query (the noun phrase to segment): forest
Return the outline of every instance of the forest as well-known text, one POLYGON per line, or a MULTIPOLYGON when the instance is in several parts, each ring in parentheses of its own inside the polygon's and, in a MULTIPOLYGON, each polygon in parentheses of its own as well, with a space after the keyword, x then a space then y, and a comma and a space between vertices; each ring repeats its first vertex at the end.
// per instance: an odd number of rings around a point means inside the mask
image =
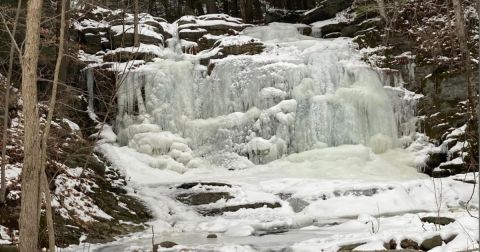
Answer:
POLYGON ((480 1, 472 0, 53 0, 0 0, 0 8, 0 238, 0 252, 68 251, 77 252, 206 251, 231 252, 401 251, 464 252, 480 250, 479 192, 480 44, 480 1))

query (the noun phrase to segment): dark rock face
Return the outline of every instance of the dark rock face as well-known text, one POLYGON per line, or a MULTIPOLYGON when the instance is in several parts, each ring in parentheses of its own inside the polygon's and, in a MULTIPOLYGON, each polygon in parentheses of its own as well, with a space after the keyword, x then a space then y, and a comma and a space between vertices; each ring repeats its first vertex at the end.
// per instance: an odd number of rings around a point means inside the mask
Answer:
POLYGON ((117 51, 119 52, 112 53, 108 53, 104 55, 103 60, 105 62, 127 62, 131 60, 143 60, 147 62, 151 60, 157 56, 153 54, 145 52, 141 52, 121 51, 117 51))
POLYGON ((455 219, 450 218, 446 217, 438 217, 432 216, 434 217, 432 217, 430 216, 421 218, 422 223, 423 222, 432 223, 438 225, 447 225, 451 223, 455 222, 455 219))
MULTIPOLYGON (((299 23, 310 24, 314 22, 330 19, 335 17, 337 13, 348 8, 353 5, 353 0, 327 0, 323 1, 316 7, 313 3, 311 4, 301 5, 305 8, 296 8, 297 6, 287 4, 287 6, 280 6, 274 4, 275 8, 267 9, 265 16, 265 22, 268 23, 276 22, 295 23, 299 23)), ((295 1, 298 2, 303 2, 301 1, 295 1)))
POLYGON ((264 49, 264 45, 260 42, 252 39, 252 40, 244 44, 232 45, 223 46, 223 45, 216 43, 216 47, 210 50, 218 50, 214 55, 203 58, 200 59, 200 64, 207 66, 209 70, 208 73, 209 75, 211 73, 215 65, 211 63, 211 60, 216 59, 221 59, 226 57, 230 55, 243 55, 241 54, 249 55, 253 55, 261 53, 264 49))
POLYGON ((330 19, 334 17, 339 12, 351 6, 354 0, 327 0, 321 2, 320 6, 303 14, 300 21, 303 23, 308 24, 319 21, 330 19))
MULTIPOLYGON (((112 36, 112 40, 113 48, 126 47, 130 47, 134 46, 134 34, 132 33, 123 33, 116 35, 112 36)), ((149 36, 143 34, 139 34, 139 39, 140 43, 146 44, 159 45, 163 45, 163 40, 155 37, 149 36)))
POLYGON ((265 22, 267 23, 278 22, 293 23, 297 23, 300 19, 301 21, 302 15, 306 12, 303 10, 300 11, 296 10, 274 9, 273 9, 268 9, 265 14, 265 22))
POLYGON ((421 247, 422 250, 427 251, 433 249, 434 247, 441 246, 443 242, 442 237, 438 235, 431 238, 427 239, 422 242, 420 247, 421 247))

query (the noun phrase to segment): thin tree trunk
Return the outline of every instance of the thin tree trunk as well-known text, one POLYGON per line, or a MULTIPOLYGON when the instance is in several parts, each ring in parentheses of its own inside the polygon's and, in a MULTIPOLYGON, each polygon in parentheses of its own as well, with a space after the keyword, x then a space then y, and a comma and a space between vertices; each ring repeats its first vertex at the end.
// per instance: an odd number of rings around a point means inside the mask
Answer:
POLYGON ((139 9, 138 0, 134 0, 134 46, 136 47, 140 46, 139 37, 139 30, 138 32, 139 20, 138 15, 139 9))
POLYGON ((476 87, 472 80, 470 55, 469 50, 467 44, 467 39, 465 25, 464 14, 462 6, 461 0, 452 0, 454 10, 455 14, 455 24, 457 36, 462 56, 465 69, 465 76, 467 83, 467 93, 470 107, 470 111, 473 118, 476 116, 476 87))
POLYGON ((39 52, 40 36, 40 28, 42 8, 42 0, 29 0, 27 6, 26 26, 25 39, 25 50, 22 62, 22 89, 23 105, 24 127, 24 159, 22 173, 22 184, 21 207, 19 225, 20 229, 19 248, 19 252, 33 252, 38 250, 38 231, 39 229, 37 220, 38 218, 38 201, 39 177, 41 169, 40 163, 38 162, 40 157, 39 152, 40 147, 39 126, 39 121, 37 95, 37 72, 39 52))
MULTIPOLYGON (((5 173, 7 161, 6 158, 6 147, 8 136, 8 130, 9 113, 10 87, 13 68, 14 57, 15 49, 15 45, 16 41, 12 39, 11 44, 9 58, 9 63, 7 75, 6 84, 4 111, 3 135, 2 144, 2 163, 0 175, 1 176, 0 187, 1 188, 0 193, 0 203, 5 202, 6 192, 6 175, 5 173)), ((22 2, 23 1, 19 0, 18 2, 14 24, 12 31, 13 36, 15 36, 22 2)))
POLYGON ((240 0, 240 7, 241 15, 245 22, 250 23, 253 21, 253 15, 252 0, 240 0))
POLYGON ((208 0, 207 3, 207 10, 208 14, 216 13, 218 12, 216 4, 216 0, 208 0))
MULTIPOLYGON (((52 87, 51 99, 49 103, 47 120, 45 126, 42 137, 40 162, 41 166, 40 173, 40 182, 39 193, 42 192, 45 194, 47 226, 49 239, 49 252, 55 252, 55 239, 53 217, 53 213, 51 203, 51 197, 45 170, 47 155, 49 133, 55 108, 57 92, 60 74, 60 70, 62 66, 62 60, 64 56, 65 33, 66 27, 66 0, 62 0, 60 26, 59 45, 52 87)), ((41 195, 38 196, 38 209, 41 209, 41 195)))
POLYGON ((238 17, 239 12, 238 9, 239 9, 238 5, 238 1, 236 0, 232 0, 232 2, 230 6, 230 12, 232 16, 238 17))
POLYGON ((376 0, 378 7, 380 15, 384 20, 387 24, 388 21, 388 18, 386 14, 386 12, 384 0, 376 0))

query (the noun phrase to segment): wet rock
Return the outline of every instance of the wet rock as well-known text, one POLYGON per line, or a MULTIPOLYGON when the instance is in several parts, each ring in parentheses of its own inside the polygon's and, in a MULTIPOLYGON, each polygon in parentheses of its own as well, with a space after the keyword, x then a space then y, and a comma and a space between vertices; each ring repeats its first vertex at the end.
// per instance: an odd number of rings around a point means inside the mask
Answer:
POLYGON ((240 205, 228 206, 220 208, 214 208, 210 209, 206 208, 202 209, 198 209, 199 213, 205 216, 211 216, 223 214, 225 212, 235 212, 243 208, 244 209, 254 209, 266 207, 269 208, 277 208, 281 207, 281 204, 277 202, 273 203, 259 202, 255 203, 245 204, 240 205))
POLYGON ((180 189, 190 189, 196 186, 204 186, 223 187, 227 187, 231 188, 232 186, 229 184, 217 182, 188 182, 190 183, 185 183, 180 185, 175 188, 180 189))
POLYGON ((413 249, 418 250, 419 248, 419 246, 417 242, 410 239, 405 239, 403 240, 402 240, 400 244, 401 248, 406 249, 413 249))
POLYGON ((438 167, 440 164, 446 161, 447 161, 447 154, 442 152, 433 152, 431 153, 430 153, 428 158, 426 162, 427 169, 430 169, 430 171, 425 171, 426 173, 431 175, 434 168, 438 167))
POLYGON ((427 251, 433 249, 434 247, 441 246, 443 242, 442 237, 438 235, 431 238, 427 239, 422 242, 420 246, 422 250, 427 251))
POLYGON ((187 193, 181 194, 176 196, 176 199, 181 202, 188 205, 195 205, 193 206, 208 204, 217 202, 219 200, 223 199, 227 200, 233 198, 228 192, 201 192, 197 193, 187 193))
POLYGON ((342 33, 340 32, 332 32, 334 33, 325 34, 327 35, 323 36, 325 38, 337 38, 342 36, 342 33))
POLYGON ((299 33, 306 36, 310 36, 312 33, 312 27, 308 25, 303 25, 299 24, 301 25, 297 25, 297 29, 299 33))
POLYGON ((217 235, 215 234, 208 234, 207 237, 209 239, 216 239, 217 237, 217 235))
POLYGON ((393 250, 397 248, 397 243, 396 241, 392 239, 392 241, 391 239, 388 243, 384 243, 384 247, 388 250, 393 250))
POLYGON ((329 24, 321 27, 321 31, 322 35, 324 35, 336 32, 341 34, 341 32, 343 29, 343 28, 347 26, 347 23, 332 23, 334 24, 329 24))
POLYGON ((165 241, 161 242, 159 245, 158 243, 159 247, 167 248, 171 248, 179 244, 177 244, 177 243, 169 241, 165 241))
POLYGON ((351 244, 340 246, 339 250, 337 251, 340 252, 349 252, 356 248, 357 247, 358 247, 362 245, 367 244, 363 242, 364 243, 357 243, 351 244))
POLYGON ((446 217, 440 217, 430 216, 421 218, 422 223, 423 222, 426 222, 435 224, 440 225, 447 225, 451 223, 455 222, 455 219, 446 217))

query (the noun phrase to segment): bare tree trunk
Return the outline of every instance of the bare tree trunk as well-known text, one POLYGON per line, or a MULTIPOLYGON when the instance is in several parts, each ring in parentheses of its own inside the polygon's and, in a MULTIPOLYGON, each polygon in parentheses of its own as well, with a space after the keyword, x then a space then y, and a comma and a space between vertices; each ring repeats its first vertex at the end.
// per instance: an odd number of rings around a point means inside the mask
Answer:
POLYGON ((477 116, 476 115, 476 86, 472 80, 472 71, 471 66, 470 55, 467 43, 467 39, 465 26, 464 13, 462 6, 461 0, 452 0, 453 5, 455 14, 455 23, 457 34, 457 36, 465 68, 465 75, 467 83, 467 93, 470 107, 470 111, 473 117, 477 116))
MULTIPOLYGON (((12 39, 11 44, 9 58, 9 63, 7 75, 6 84, 4 111, 3 135, 2 142, 2 163, 0 175, 1 176, 0 187, 1 188, 0 193, 0 203, 5 202, 6 192, 6 175, 5 173, 7 161, 6 158, 6 147, 8 136, 8 130, 9 113, 10 87, 13 68, 14 57, 15 49, 15 45, 16 41, 12 39)), ((19 0, 18 2, 14 24, 12 31, 13 36, 15 36, 22 2, 23 1, 19 0)))
POLYGON ((139 37, 139 30, 138 32, 139 20, 138 15, 139 9, 138 0, 134 0, 134 46, 136 47, 140 46, 139 37))
POLYGON ((376 2, 377 2, 380 15, 384 20, 386 22, 388 22, 388 18, 386 14, 386 12, 384 0, 376 0, 376 2))
POLYGON ((216 4, 216 0, 208 0, 207 3, 207 10, 208 14, 217 13, 218 13, 218 10, 216 4))
POLYGON ((232 2, 230 6, 230 10, 231 10, 230 12, 232 16, 238 17, 239 12, 238 9, 239 8, 238 5, 238 1, 236 0, 232 0, 232 2))
POLYGON ((38 247, 38 221, 34 221, 38 219, 38 200, 39 178, 41 167, 38 161, 40 157, 39 152, 40 147, 39 126, 39 121, 37 95, 37 72, 39 52, 40 36, 40 28, 42 8, 42 0, 29 0, 27 6, 26 26, 25 39, 25 50, 22 62, 22 89, 23 105, 24 127, 24 160, 22 172, 22 184, 21 207, 19 225, 20 229, 19 248, 19 252, 30 252, 37 251, 38 247))
MULTIPOLYGON (((47 155, 49 133, 55 108, 58 86, 62 64, 62 60, 64 56, 64 50, 66 26, 66 0, 62 0, 61 3, 62 4, 61 11, 60 26, 59 45, 53 81, 51 98, 49 103, 47 120, 45 126, 42 137, 40 162, 41 166, 40 171, 40 186, 38 191, 39 193, 43 192, 45 194, 47 226, 49 239, 49 252, 55 252, 55 238, 53 217, 53 213, 51 203, 51 197, 45 170, 47 155)), ((41 209, 41 195, 38 196, 38 209, 41 209)))
POLYGON ((241 15, 245 22, 250 23, 253 21, 253 15, 252 0, 240 0, 240 7, 241 15))

